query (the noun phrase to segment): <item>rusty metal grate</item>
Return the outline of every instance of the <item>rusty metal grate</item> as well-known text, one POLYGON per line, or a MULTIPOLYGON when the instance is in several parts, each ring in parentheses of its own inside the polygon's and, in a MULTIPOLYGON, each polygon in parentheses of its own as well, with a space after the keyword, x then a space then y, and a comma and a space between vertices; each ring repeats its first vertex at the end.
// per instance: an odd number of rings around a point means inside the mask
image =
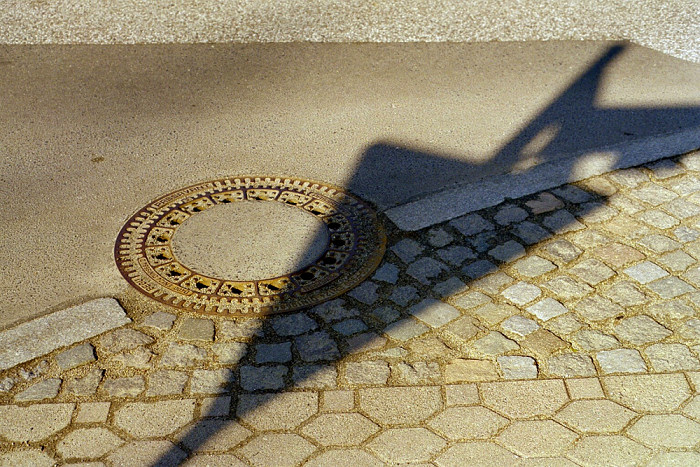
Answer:
POLYGON ((337 296, 359 284, 377 267, 385 250, 385 234, 374 212, 368 204, 337 187, 317 182, 287 177, 241 176, 205 182, 178 190, 158 198, 133 215, 119 233, 115 247, 115 259, 120 272, 130 284, 149 297, 177 308, 223 316, 251 316, 286 312, 312 306, 337 296), (224 277, 212 277, 198 272, 179 261, 173 251, 172 240, 179 226, 197 214, 220 204, 236 203, 241 201, 276 202, 297 208, 321 221, 328 231, 328 245, 317 260, 299 270, 261 280, 234 280, 224 277))

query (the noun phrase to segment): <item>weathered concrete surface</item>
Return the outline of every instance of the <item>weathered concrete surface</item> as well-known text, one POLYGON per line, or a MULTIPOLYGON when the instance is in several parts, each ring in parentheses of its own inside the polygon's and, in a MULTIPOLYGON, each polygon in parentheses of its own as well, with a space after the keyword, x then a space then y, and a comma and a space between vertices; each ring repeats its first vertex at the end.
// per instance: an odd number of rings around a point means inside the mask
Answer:
POLYGON ((144 0, 119 0, 86 4, 69 0, 48 0, 40 2, 6 0, 0 13, 0 43, 141 43, 264 42, 472 42, 544 40, 598 40, 624 39, 689 60, 700 61, 700 13, 694 0, 639 0, 632 9, 626 0, 559 2, 544 2, 540 0, 482 0, 465 2, 460 0, 386 0, 378 3, 361 0, 318 0, 311 2, 300 0, 204 0, 166 4, 144 0))
POLYGON ((115 299, 98 299, 83 304, 65 309, 0 332, 0 371, 49 353, 57 349, 95 336, 111 329, 122 326, 131 321, 115 299))
MULTIPOLYGON (((435 44, 296 44, 100 46, 5 46, 0 49, 0 91, 4 97, 0 113, 0 192, 9 202, 0 205, 0 327, 95 296, 113 295, 126 287, 112 259, 113 242, 122 224, 137 209, 162 194, 197 181, 238 174, 284 174, 339 184, 385 208, 458 184, 467 184, 488 176, 524 171, 565 158, 564 172, 572 172, 571 156, 682 134, 682 144, 693 146, 700 124, 700 66, 629 44, 617 49, 607 42, 555 42, 547 43, 435 44)), ((688 148, 664 147, 664 151, 681 152, 688 148)))

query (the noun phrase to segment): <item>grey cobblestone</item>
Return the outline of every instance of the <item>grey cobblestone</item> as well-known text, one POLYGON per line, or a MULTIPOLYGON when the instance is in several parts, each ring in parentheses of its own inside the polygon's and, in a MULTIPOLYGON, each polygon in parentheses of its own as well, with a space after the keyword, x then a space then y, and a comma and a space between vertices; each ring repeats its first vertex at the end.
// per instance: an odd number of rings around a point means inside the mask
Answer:
POLYGON ((661 229, 668 229, 675 226, 679 224, 679 220, 669 215, 662 211, 653 209, 651 210, 645 211, 638 216, 637 218, 651 226, 661 229))
POLYGON ((494 216, 494 220, 501 225, 509 225, 518 222, 522 221, 528 217, 528 213, 523 209, 517 206, 513 205, 503 205, 494 216))
POLYGON ((433 228, 428 231, 427 235, 427 239, 429 244, 434 247, 439 248, 443 247, 454 241, 454 237, 447 232, 442 228, 433 228))
POLYGON ((573 343, 577 349, 590 351, 607 350, 618 348, 621 346, 620 342, 613 336, 609 335, 597 330, 585 329, 577 332, 572 338, 573 343))
POLYGON ((281 389, 285 386, 284 379, 288 372, 288 367, 279 365, 271 366, 262 366, 258 367, 245 365, 240 368, 241 387, 246 391, 269 390, 281 389))
POLYGON ((15 401, 36 401, 53 398, 58 394, 62 381, 60 378, 50 378, 31 385, 26 389, 15 396, 15 401))
POLYGON ((588 259, 579 263, 569 271, 576 276, 593 287, 594 286, 616 274, 615 272, 600 261, 596 259, 588 259))
POLYGON ((295 387, 302 388, 325 389, 337 387, 337 371, 335 367, 330 365, 295 365, 293 368, 293 373, 292 377, 295 387))
POLYGON ((657 206, 670 201, 678 197, 677 194, 658 185, 648 183, 637 189, 630 191, 630 195, 653 206, 657 206))
POLYGON ((676 343, 666 344, 660 343, 648 346, 644 352, 650 361, 654 371, 659 372, 668 372, 700 369, 700 363, 685 345, 676 343))
POLYGON ((148 378, 148 388, 146 394, 148 396, 170 395, 181 394, 188 379, 187 373, 171 370, 159 370, 150 374, 148 378))
POLYGON ((296 336, 318 328, 318 326, 316 322, 305 314, 301 313, 294 313, 294 314, 277 317, 272 322, 272 326, 276 333, 281 336, 296 336))
POLYGON ((207 360, 208 355, 205 349, 189 344, 183 344, 171 343, 162 356, 160 360, 160 366, 165 367, 171 367, 180 368, 197 366, 207 360))
POLYGON ((657 259, 661 266, 665 266, 669 270, 673 272, 682 272, 697 262, 696 260, 689 255, 682 251, 678 250, 665 254, 657 259))
POLYGON ((404 306, 408 305, 411 301, 415 300, 420 297, 417 290, 415 287, 406 285, 408 286, 401 286, 394 289, 389 297, 390 300, 400 306, 404 306))
POLYGON ((400 313, 396 309, 389 307, 385 306, 385 307, 378 308, 372 312, 372 315, 381 321, 385 323, 389 323, 394 321, 400 317, 400 313))
POLYGON ((193 371, 190 381, 190 392, 194 394, 207 394, 226 393, 235 381, 234 376, 234 372, 230 369, 220 369, 210 370, 198 369, 193 371))
POLYGON ((548 216, 542 221, 542 224, 554 233, 560 234, 583 229, 586 227, 578 221, 572 214, 565 210, 560 210, 548 216))
POLYGON ((208 319, 194 318, 186 318, 182 323, 178 332, 178 338, 182 340, 200 341, 209 342, 214 340, 215 328, 213 321, 208 319))
POLYGON ((537 298, 543 293, 541 291, 537 286, 521 281, 505 290, 501 293, 504 297, 513 303, 520 306, 528 304, 537 298))
POLYGON ((553 356, 548 359, 547 364, 549 374, 553 376, 564 377, 575 377, 596 376, 596 369, 591 358, 585 355, 564 353, 559 355, 553 356))
POLYGON ((154 354, 152 351, 143 347, 137 347, 137 348, 112 356, 112 361, 113 361, 122 366, 129 368, 146 369, 150 368, 150 362, 154 354))
POLYGON ((519 274, 529 278, 537 277, 555 269, 556 267, 553 263, 538 256, 530 256, 521 260, 514 264, 513 268, 519 274))
POLYGON ((360 285, 356 287, 348 293, 348 295, 363 303, 370 305, 376 302, 379 297, 377 292, 379 285, 370 281, 365 281, 360 285))
POLYGON ((546 298, 528 307, 527 311, 534 315, 542 321, 547 321, 551 319, 564 314, 568 312, 567 308, 565 307, 559 302, 551 298, 546 298))
POLYGON ((560 200, 550 193, 546 192, 542 192, 535 198, 524 203, 529 207, 533 214, 540 214, 552 211, 563 207, 564 205, 560 200))
POLYGON ((244 357, 247 352, 248 347, 247 344, 239 342, 218 342, 212 345, 212 350, 218 362, 224 364, 236 364, 244 357))
POLYGON ((127 328, 122 328, 103 335, 99 340, 101 347, 107 351, 113 353, 117 353, 143 345, 151 344, 154 339, 147 335, 135 330, 127 328))
POLYGON ((475 350, 481 354, 493 356, 501 355, 510 351, 519 349, 519 347, 517 343, 507 338, 498 332, 493 331, 481 338, 474 341, 471 346, 475 350))
POLYGON ((312 314, 321 318, 325 322, 332 322, 358 316, 359 312, 353 308, 347 309, 344 299, 335 299, 316 306, 311 309, 312 314))
POLYGON ((478 279, 471 282, 471 286, 479 289, 491 295, 496 295, 503 289, 514 282, 514 279, 508 275, 502 272, 498 272, 478 279))
POLYGON ((565 264, 573 261, 581 255, 583 251, 567 240, 563 239, 557 239, 545 245, 543 250, 555 259, 565 264))
POLYGON ((384 263, 377 269, 375 273, 372 277, 375 280, 392 284, 394 284, 397 282, 399 275, 399 269, 394 265, 390 263, 384 263))
POLYGON ((396 340, 405 341, 423 334, 429 330, 427 326, 411 318, 407 318, 393 323, 388 326, 384 329, 384 333, 391 338, 396 340))
POLYGON ((455 245, 437 251, 438 256, 444 261, 452 265, 457 266, 461 265, 468 259, 474 259, 478 256, 468 247, 455 245))
POLYGON ((156 329, 160 331, 166 331, 172 328, 177 316, 171 313, 161 312, 156 312, 149 315, 145 318, 141 324, 141 326, 156 329))
POLYGON ((584 319, 592 321, 599 321, 623 315, 625 309, 608 299, 597 295, 591 295, 579 301, 574 307, 575 312, 584 319))
POLYGON ((472 310, 472 314, 476 316, 481 320, 491 325, 496 325, 505 319, 518 313, 518 309, 510 305, 505 305, 489 303, 474 310, 472 310))
POLYGON ((255 360, 257 364, 266 363, 284 363, 289 361, 292 359, 291 346, 291 342, 281 342, 283 343, 271 344, 259 344, 254 348, 256 349, 255 356, 255 360))
POLYGON ((442 376, 439 364, 435 362, 414 362, 410 363, 399 363, 391 366, 391 375, 399 384, 406 385, 422 385, 439 384, 442 380, 442 376))
POLYGON ((607 175, 611 180, 619 184, 632 188, 637 187, 638 185, 648 181, 649 179, 647 175, 640 169, 636 168, 631 168, 614 172, 607 175))
POLYGON ((490 250, 488 254, 497 260, 506 263, 511 262, 526 255, 524 247, 517 242, 511 240, 490 250))
POLYGON ((135 397, 142 393, 145 389, 145 384, 143 376, 138 375, 138 376, 115 378, 109 378, 104 380, 102 387, 102 391, 106 396, 120 398, 135 397))
POLYGON ((63 391, 65 395, 84 396, 88 396, 94 394, 97 390, 98 386, 102 379, 105 370, 98 369, 88 371, 84 376, 69 377, 65 379, 63 386, 63 391))
POLYGON ((554 294, 559 298, 565 300, 569 300, 583 297, 592 291, 593 289, 584 283, 578 282, 567 276, 558 276, 544 283, 542 286, 554 294))
POLYGON ((673 276, 660 279, 646 285, 648 288, 659 295, 662 299, 672 299, 688 293, 696 291, 696 289, 682 280, 673 276))
POLYGON ((613 373, 639 373, 646 372, 647 368, 638 351, 631 349, 618 349, 614 350, 602 351, 595 355, 604 374, 613 373))
POLYGON ((532 245, 540 243, 550 238, 552 234, 540 226, 529 221, 525 221, 516 225, 513 230, 513 233, 525 243, 528 245, 532 245))
POLYGON ((295 346, 302 359, 307 362, 311 362, 323 360, 334 360, 340 357, 340 353, 334 340, 325 332, 316 332, 311 334, 298 337, 295 340, 295 346))
POLYGON ((67 350, 63 351, 56 356, 56 362, 62 370, 68 370, 96 360, 93 346, 88 343, 84 343, 67 350))
POLYGON ((637 241, 642 246, 655 253, 659 254, 675 250, 681 247, 681 244, 670 238, 664 235, 654 234, 643 237, 637 241))
POLYGON ((449 269, 446 265, 432 258, 426 257, 417 260, 411 264, 409 266, 406 271, 408 275, 412 276, 419 282, 425 285, 430 285, 434 279, 436 279, 443 271, 448 271, 449 269))
POLYGON ((498 271, 498 267, 490 261, 486 260, 479 260, 466 265, 462 270, 462 272, 472 279, 477 279, 482 277, 488 274, 498 271))
POLYGON ((507 332, 523 337, 539 329, 540 327, 536 322, 520 315, 515 315, 505 320, 500 326, 507 332))
POLYGON ((466 237, 474 235, 483 231, 491 230, 495 229, 493 225, 478 214, 471 214, 452 220, 449 224, 458 230, 466 237))
POLYGON ((604 296, 610 299, 614 302, 624 307, 639 305, 648 302, 648 297, 636 286, 633 283, 625 281, 620 281, 611 286, 607 291, 603 292, 604 296))
POLYGON ((665 209, 672 215, 682 220, 700 215, 700 206, 694 203, 692 203, 684 199, 678 198, 662 206, 665 209))
POLYGON ((223 340, 246 340, 255 337, 259 337, 263 336, 264 332, 262 328, 261 321, 257 319, 245 319, 241 320, 223 321, 218 324, 218 328, 216 332, 217 338, 223 340))
POLYGON ((615 325, 615 334, 620 338, 633 344, 640 345, 661 340, 673 333, 657 323, 652 319, 644 315, 639 315, 632 317, 623 319, 615 325))
POLYGON ((538 372, 535 360, 531 357, 517 356, 502 356, 497 358, 501 371, 505 379, 532 379, 537 378, 538 372))
POLYGON ((410 263, 414 261, 423 251, 424 247, 414 240, 408 239, 403 239, 393 246, 391 247, 391 251, 395 254, 405 263, 410 263))
POLYGON ((459 311, 447 303, 432 299, 426 299, 408 309, 409 313, 416 318, 432 327, 439 327, 446 324, 460 316, 459 311))
POLYGON ((390 374, 389 364, 384 361, 366 361, 364 362, 350 362, 346 364, 345 377, 347 384, 354 385, 379 385, 386 384, 390 374))
POLYGON ((352 335, 367 330, 367 325, 362 321, 358 319, 350 319, 336 323, 333 327, 334 330, 339 333, 346 336, 352 335))

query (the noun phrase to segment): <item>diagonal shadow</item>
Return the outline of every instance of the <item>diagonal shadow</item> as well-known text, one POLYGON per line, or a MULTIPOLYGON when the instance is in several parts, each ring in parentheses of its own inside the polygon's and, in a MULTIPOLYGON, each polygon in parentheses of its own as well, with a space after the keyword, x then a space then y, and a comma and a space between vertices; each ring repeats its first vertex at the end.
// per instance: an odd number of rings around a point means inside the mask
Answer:
MULTIPOLYGON (((483 167, 497 165, 521 173, 528 171, 528 161, 547 162, 580 148, 600 148, 619 141, 620 134, 633 136, 638 128, 653 125, 662 133, 700 127, 700 107, 657 108, 651 107, 623 109, 597 107, 596 100, 605 68, 624 51, 625 46, 613 46, 607 52, 513 138, 504 145, 483 167), (684 121, 680 129, 678 121, 684 121)), ((444 171, 435 172, 430 169, 438 163, 447 170, 463 170, 466 164, 438 155, 381 142, 370 146, 365 152, 355 172, 346 185, 348 191, 386 206, 392 204, 392 200, 405 198, 403 190, 417 179, 439 182, 439 177, 444 171)), ((238 375, 230 381, 232 402, 238 409, 227 419, 243 419, 253 411, 275 399, 293 387, 302 388, 328 366, 360 350, 366 341, 359 339, 340 348, 332 343, 311 359, 301 358, 307 371, 292 376, 287 368, 284 388, 246 392, 238 375)), ((216 412, 202 414, 203 419, 196 423, 178 437, 181 446, 191 453, 198 451, 226 425, 216 412)), ((308 327, 313 334, 330 336, 334 332, 330 323, 325 321, 317 307, 306 313, 315 319, 308 327)), ((542 231, 518 239, 528 247, 547 241, 557 232, 542 231)), ((566 159, 558 165, 563 181, 574 172, 581 156, 566 159)), ((462 276, 468 281, 475 281, 497 270, 498 266, 491 263, 491 267, 474 269, 462 276)), ((174 448, 162 455, 154 465, 170 465, 182 459, 179 448, 174 448)), ((295 334, 284 341, 306 354, 320 349, 298 349, 306 341, 295 334)), ((250 352, 234 369, 240 374, 242 368, 256 364, 250 352)), ((613 167, 622 168, 625 154, 623 149, 616 152, 613 167)), ((253 331, 248 349, 267 342, 253 331)), ((270 330, 274 317, 262 322, 262 334, 270 330)), ((385 329, 384 324, 365 323, 378 333, 385 329)), ((459 291, 454 285, 444 290, 442 296, 448 296, 459 291)), ((580 217, 595 207, 595 202, 577 213, 580 217)), ((394 235, 421 236, 421 232, 404 234, 395 230, 394 235)), ((607 197, 593 194, 600 203, 607 197)), ((420 310, 413 306, 412 315, 420 314, 420 310)), ((469 168, 478 171, 483 166, 475 165, 469 168)), ((519 183, 517 176, 512 175, 512 183, 519 183)), ((508 262, 510 258, 503 258, 502 263, 508 262)))

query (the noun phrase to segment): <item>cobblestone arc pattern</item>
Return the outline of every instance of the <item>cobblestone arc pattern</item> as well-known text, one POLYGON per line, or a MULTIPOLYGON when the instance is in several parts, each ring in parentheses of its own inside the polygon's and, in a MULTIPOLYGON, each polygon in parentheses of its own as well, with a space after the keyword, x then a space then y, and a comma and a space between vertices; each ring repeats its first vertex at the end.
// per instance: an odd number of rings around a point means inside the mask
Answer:
POLYGON ((281 313, 315 305, 350 290, 365 279, 379 264, 385 249, 385 234, 374 212, 366 203, 336 187, 322 183, 292 178, 253 176, 242 176, 204 182, 164 195, 141 209, 122 228, 115 245, 115 259, 121 273, 131 285, 146 295, 168 305, 201 313, 235 317, 281 313), (282 276, 262 280, 236 281, 200 274, 180 262, 173 252, 171 242, 176 229, 189 218, 218 204, 245 201, 278 202, 304 210, 324 222, 330 234, 328 247, 317 261, 301 269, 282 276))

